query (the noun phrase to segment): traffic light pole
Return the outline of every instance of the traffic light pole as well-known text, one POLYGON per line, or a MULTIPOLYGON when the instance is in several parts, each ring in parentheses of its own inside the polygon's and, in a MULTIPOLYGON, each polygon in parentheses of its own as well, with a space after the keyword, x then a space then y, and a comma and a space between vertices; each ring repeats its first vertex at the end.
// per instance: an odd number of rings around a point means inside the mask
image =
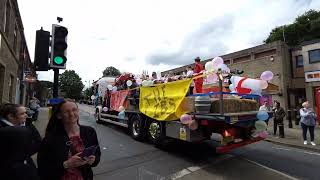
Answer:
POLYGON ((58 98, 58 85, 59 73, 59 69, 55 68, 53 69, 54 73, 54 77, 53 90, 53 98, 58 98))

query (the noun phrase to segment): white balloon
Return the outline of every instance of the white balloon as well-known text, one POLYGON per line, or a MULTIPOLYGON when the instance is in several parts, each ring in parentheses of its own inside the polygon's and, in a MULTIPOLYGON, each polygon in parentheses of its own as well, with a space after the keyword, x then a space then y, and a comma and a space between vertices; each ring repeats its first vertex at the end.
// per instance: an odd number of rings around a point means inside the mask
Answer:
POLYGON ((117 87, 115 85, 112 89, 113 92, 117 91, 117 87))
POLYGON ((132 81, 130 80, 129 79, 126 83, 129 88, 132 84, 132 81))
POLYGON ((205 65, 205 70, 209 72, 212 72, 214 69, 214 65, 212 61, 208 61, 205 65))
POLYGON ((266 89, 268 86, 268 82, 263 80, 261 80, 260 85, 261 89, 266 89))
POLYGON ((111 90, 113 89, 112 85, 108 85, 107 87, 110 91, 111 90))
POLYGON ((148 86, 148 81, 147 80, 143 80, 142 82, 142 86, 148 86))
POLYGON ((106 112, 108 111, 108 107, 103 107, 103 111, 106 112))

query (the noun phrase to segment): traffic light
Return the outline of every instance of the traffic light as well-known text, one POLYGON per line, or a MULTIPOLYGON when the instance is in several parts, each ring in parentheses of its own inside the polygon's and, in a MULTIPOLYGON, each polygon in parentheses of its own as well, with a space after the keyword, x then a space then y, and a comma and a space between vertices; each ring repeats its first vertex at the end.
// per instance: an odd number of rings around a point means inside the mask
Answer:
POLYGON ((48 56, 49 50, 50 32, 46 31, 45 31, 42 29, 36 31, 36 36, 35 51, 34 62, 35 70, 38 71, 48 71, 48 62, 49 54, 48 56))
POLYGON ((65 69, 66 67, 67 56, 66 58, 68 44, 67 43, 67 38, 68 32, 67 28, 59 25, 53 24, 52 27, 52 33, 51 52, 51 56, 50 67, 52 68, 61 69, 65 69))

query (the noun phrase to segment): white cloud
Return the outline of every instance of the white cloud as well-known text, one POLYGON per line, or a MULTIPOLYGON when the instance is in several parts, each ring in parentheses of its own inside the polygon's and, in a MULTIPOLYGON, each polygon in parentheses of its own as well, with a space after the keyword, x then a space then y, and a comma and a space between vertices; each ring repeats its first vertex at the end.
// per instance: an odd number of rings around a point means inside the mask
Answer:
MULTIPOLYGON (((266 1, 244 0, 228 0, 224 1, 202 0, 197 1, 169 0, 154 1, 146 0, 138 0, 134 1, 128 0, 93 0, 89 1, 73 0, 57 0, 53 1, 45 0, 18 0, 20 10, 25 30, 29 51, 32 58, 34 53, 35 32, 42 26, 46 30, 51 31, 51 24, 56 22, 56 15, 64 18, 63 24, 69 29, 68 42, 68 57, 67 68, 75 70, 84 81, 95 80, 99 78, 106 67, 113 66, 122 71, 140 73, 145 70, 158 72, 193 62, 193 58, 197 56, 207 58, 251 47, 262 43, 273 27, 293 22, 296 16, 312 8, 319 10, 320 2, 309 0, 270 0, 266 1)), ((39 72, 40 79, 53 80, 53 72, 39 72)))

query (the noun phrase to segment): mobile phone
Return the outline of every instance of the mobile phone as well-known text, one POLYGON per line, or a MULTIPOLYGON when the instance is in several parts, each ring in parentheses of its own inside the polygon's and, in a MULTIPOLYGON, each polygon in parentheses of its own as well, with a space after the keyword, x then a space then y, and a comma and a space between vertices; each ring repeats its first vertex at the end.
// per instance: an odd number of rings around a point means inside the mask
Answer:
POLYGON ((96 150, 97 150, 98 146, 92 146, 85 148, 82 152, 81 156, 82 158, 90 156, 95 154, 96 150))

